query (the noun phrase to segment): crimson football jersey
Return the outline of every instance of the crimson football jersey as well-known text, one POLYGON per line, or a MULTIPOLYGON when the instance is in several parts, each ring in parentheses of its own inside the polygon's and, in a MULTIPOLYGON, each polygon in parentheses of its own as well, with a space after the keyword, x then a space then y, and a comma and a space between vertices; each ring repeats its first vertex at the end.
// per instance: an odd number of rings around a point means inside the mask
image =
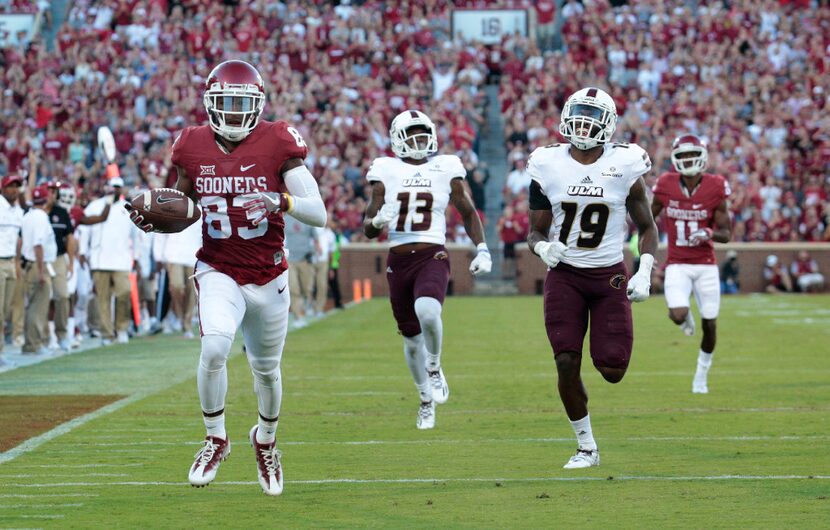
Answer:
POLYGON ((689 196, 682 184, 680 174, 675 172, 661 174, 653 190, 654 194, 664 206, 663 212, 664 228, 668 235, 668 253, 666 264, 678 263, 695 264, 716 264, 713 242, 710 240, 698 246, 690 246, 689 239, 690 234, 701 228, 714 228, 714 211, 731 193, 728 183, 723 176, 711 174, 704 174, 697 188, 689 196))
POLYGON ((202 211, 202 246, 196 257, 232 278, 240 285, 251 284, 264 285, 287 269, 288 265, 283 255, 284 225, 282 213, 273 214, 255 227, 251 222, 258 215, 246 212, 242 205, 254 199, 254 191, 286 192, 286 187, 280 171, 286 161, 293 158, 305 159, 308 149, 301 135, 286 123, 261 120, 256 128, 228 155, 217 144, 209 125, 185 128, 173 145, 172 162, 184 171, 191 180, 202 211))

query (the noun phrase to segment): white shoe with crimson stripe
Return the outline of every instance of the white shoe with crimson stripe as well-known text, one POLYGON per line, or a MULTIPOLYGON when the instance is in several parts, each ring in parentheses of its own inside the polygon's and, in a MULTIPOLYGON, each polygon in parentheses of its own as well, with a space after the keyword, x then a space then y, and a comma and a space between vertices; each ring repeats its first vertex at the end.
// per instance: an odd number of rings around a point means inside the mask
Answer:
POLYGON ((283 490, 283 474, 280 460, 281 456, 281 452, 276 449, 276 441, 269 444, 261 444, 256 441, 256 433, 259 426, 256 425, 252 427, 249 435, 252 447, 254 448, 257 465, 257 475, 260 486, 267 495, 276 496, 281 494, 283 490))
POLYGON ((197 487, 204 487, 214 480, 221 462, 225 460, 229 455, 230 451, 230 445, 229 440, 213 436, 207 436, 201 449, 196 453, 194 462, 189 471, 188 479, 192 486, 197 487))

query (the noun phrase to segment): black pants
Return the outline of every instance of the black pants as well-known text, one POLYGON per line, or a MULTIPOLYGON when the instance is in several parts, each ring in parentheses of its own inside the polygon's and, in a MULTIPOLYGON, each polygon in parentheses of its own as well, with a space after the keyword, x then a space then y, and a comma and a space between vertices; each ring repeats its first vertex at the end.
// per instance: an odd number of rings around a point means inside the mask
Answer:
POLYGON ((328 282, 329 292, 333 299, 334 304, 335 308, 342 308, 342 304, 341 295, 338 278, 338 269, 332 268, 329 275, 328 282))

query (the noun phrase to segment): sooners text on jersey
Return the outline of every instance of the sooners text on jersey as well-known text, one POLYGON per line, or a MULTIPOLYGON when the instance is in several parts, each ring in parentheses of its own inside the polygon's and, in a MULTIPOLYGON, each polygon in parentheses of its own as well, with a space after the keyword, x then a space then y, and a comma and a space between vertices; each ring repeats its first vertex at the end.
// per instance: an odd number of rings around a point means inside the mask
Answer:
POLYGON ((664 206, 663 214, 665 229, 668 235, 668 253, 666 264, 678 263, 695 264, 715 264, 714 244, 711 240, 697 246, 690 246, 689 239, 690 234, 701 228, 714 228, 714 211, 730 194, 729 184, 723 176, 711 174, 703 174, 701 181, 693 193, 688 194, 682 184, 680 174, 675 172, 661 174, 654 187, 654 194, 664 206))
POLYGON ((626 201, 633 184, 652 167, 647 153, 636 144, 613 143, 604 145, 603 153, 597 161, 589 165, 581 164, 572 158, 569 144, 558 144, 537 148, 532 154, 528 162, 528 171, 532 179, 538 183, 551 205, 553 216, 551 240, 557 239, 568 246, 569 252, 561 261, 574 267, 585 268, 609 267, 623 261, 623 245, 627 230, 626 218, 627 212, 626 201))
POLYGON ((281 212, 270 216, 256 227, 251 223, 253 219, 242 206, 254 198, 254 191, 286 192, 280 171, 285 162, 292 158, 305 158, 308 150, 300 134, 284 122, 270 122, 261 120, 257 127, 229 155, 219 147, 209 126, 187 127, 173 145, 172 162, 184 170, 191 180, 203 214, 203 244, 196 257, 243 285, 251 283, 263 286, 287 269, 287 261, 283 258, 284 224, 281 212))
POLYGON ((400 215, 390 224, 389 237, 391 246, 417 242, 433 243, 443 245, 446 238, 446 210, 450 199, 452 178, 465 178, 466 172, 460 159, 454 155, 439 155, 430 158, 425 164, 410 164, 396 158, 382 157, 374 160, 367 174, 368 182, 383 182, 385 190, 384 203, 400 204, 400 215))

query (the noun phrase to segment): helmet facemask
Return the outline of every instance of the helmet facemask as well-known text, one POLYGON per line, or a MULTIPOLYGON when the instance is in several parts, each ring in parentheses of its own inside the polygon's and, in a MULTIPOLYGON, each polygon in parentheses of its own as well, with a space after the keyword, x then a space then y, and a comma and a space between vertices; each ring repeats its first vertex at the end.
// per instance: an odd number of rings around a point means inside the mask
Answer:
POLYGON ((606 143, 611 139, 615 130, 617 117, 614 109, 607 108, 602 105, 581 101, 569 101, 565 104, 560 125, 560 133, 571 143, 580 150, 587 150, 606 143))
POLYGON ((423 113, 412 111, 406 111, 412 113, 408 115, 403 113, 394 119, 390 131, 391 148, 396 157, 421 160, 437 152, 437 132, 434 123, 423 113))
POLYGON ((693 176, 699 174, 705 169, 708 159, 708 151, 703 147, 689 144, 679 146, 672 151, 671 155, 671 159, 675 169, 679 173, 684 176, 693 176))
POLYGON ((236 85, 216 83, 205 92, 204 103, 212 130, 227 140, 237 142, 243 140, 256 126, 264 105, 264 94, 254 85, 236 85))

